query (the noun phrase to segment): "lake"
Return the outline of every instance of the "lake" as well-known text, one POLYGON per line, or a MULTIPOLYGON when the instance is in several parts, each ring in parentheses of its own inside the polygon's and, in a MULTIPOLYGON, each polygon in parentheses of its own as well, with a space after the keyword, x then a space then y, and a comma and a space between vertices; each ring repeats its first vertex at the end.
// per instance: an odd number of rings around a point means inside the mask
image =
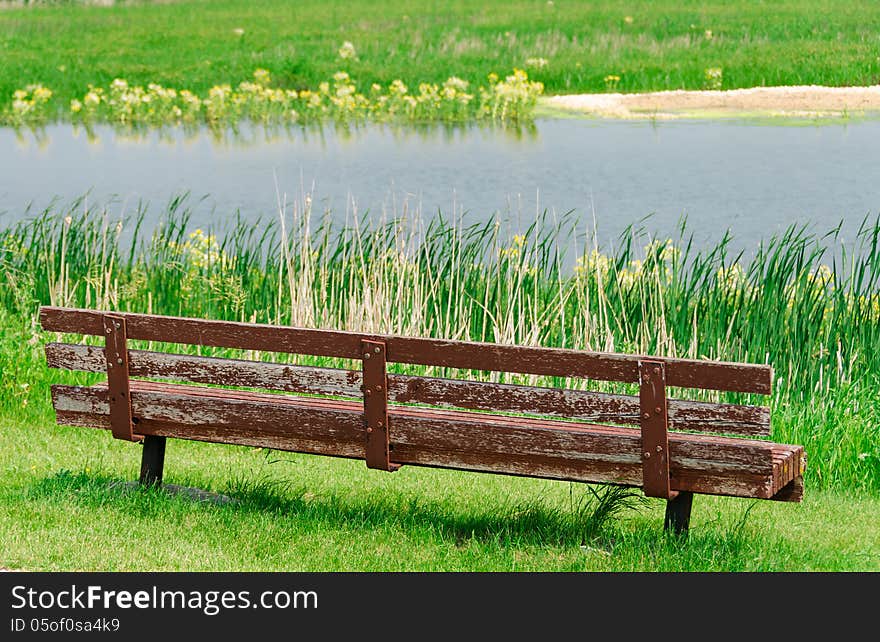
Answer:
POLYGON ((23 218, 53 202, 66 203, 88 192, 89 203, 108 204, 113 215, 133 212, 139 201, 148 203, 147 225, 153 223, 173 196, 189 192, 193 226, 209 227, 228 220, 237 209, 245 218, 278 217, 278 200, 302 200, 305 194, 340 222, 355 213, 391 216, 418 210, 425 217, 455 212, 475 221, 500 214, 522 228, 544 207, 560 215, 571 210, 586 230, 596 228, 602 245, 612 242, 624 227, 649 216, 645 226, 658 236, 674 236, 683 215, 698 244, 718 239, 730 227, 738 244, 746 248, 793 223, 807 223, 820 233, 844 221, 844 238, 851 237, 865 215, 880 213, 880 121, 869 121, 800 126, 734 121, 631 122, 575 119, 538 119, 531 128, 517 130, 477 126, 405 128, 378 125, 271 132, 252 126, 219 137, 207 129, 154 131, 139 135, 117 133, 111 126, 95 126, 91 132, 65 124, 50 125, 38 132, 0 128, 0 228, 23 218))

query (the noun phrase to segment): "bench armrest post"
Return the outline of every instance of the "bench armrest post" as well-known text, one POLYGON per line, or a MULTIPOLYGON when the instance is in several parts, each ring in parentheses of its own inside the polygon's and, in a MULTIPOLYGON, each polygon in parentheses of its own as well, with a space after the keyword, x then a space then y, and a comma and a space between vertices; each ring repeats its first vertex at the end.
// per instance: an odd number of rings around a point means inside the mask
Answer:
POLYGON ((364 405, 364 422, 366 437, 366 446, 365 457, 367 467, 392 472, 398 469, 399 465, 390 463, 390 445, 389 420, 387 408, 388 394, 386 363, 387 348, 384 342, 368 340, 361 340, 364 405))
POLYGON ((133 433, 133 420, 131 403, 126 324, 124 316, 106 315, 102 318, 106 343, 105 351, 107 370, 109 410, 111 429, 114 438, 129 441, 141 442, 145 437, 133 433))
POLYGON ((665 365, 661 361, 639 360, 640 404, 640 423, 642 439, 641 453, 643 476, 643 489, 646 496, 672 499, 678 494, 670 488, 670 468, 668 434, 668 421, 665 365))

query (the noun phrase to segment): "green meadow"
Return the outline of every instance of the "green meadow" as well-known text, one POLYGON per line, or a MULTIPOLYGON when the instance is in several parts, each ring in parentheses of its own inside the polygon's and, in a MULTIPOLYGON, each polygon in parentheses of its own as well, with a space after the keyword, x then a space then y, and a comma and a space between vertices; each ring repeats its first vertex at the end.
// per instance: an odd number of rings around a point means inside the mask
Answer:
MULTIPOLYGON (((573 222, 542 216, 518 235, 500 221, 465 227, 447 221, 371 223, 343 229, 312 218, 305 203, 285 223, 233 224, 214 230, 191 229, 185 202, 174 202, 155 232, 121 244, 122 231, 138 229, 138 215, 120 223, 101 210, 48 211, 2 232, 0 285, 0 392, 4 565, 32 569, 154 569, 521 570, 878 570, 880 459, 878 383, 880 372, 880 222, 867 219, 854 246, 837 247, 833 235, 820 237, 796 228, 766 240, 753 256, 729 254, 727 236, 706 250, 695 251, 685 230, 676 239, 653 239, 632 228, 612 254, 585 244, 564 255, 565 239, 578 238, 573 222), (61 305, 515 343, 770 363, 776 371, 772 396, 702 394, 699 398, 770 404, 775 441, 804 444, 809 459, 804 503, 790 504, 697 496, 687 545, 662 534, 663 502, 599 486, 406 468, 392 475, 367 470, 361 463, 208 444, 171 442, 167 455, 166 482, 224 493, 235 502, 219 505, 120 485, 137 477, 140 449, 100 431, 55 426, 47 387, 53 382, 95 383, 101 376, 47 370, 42 346, 55 337, 38 329, 37 304, 61 305), (131 535, 129 548, 94 545, 114 537, 121 523, 131 535), (138 544, 158 529, 167 534, 145 559, 138 544)), ((583 380, 536 379, 535 384, 584 387, 583 380)), ((627 386, 609 384, 600 389, 631 393, 627 386)), ((313 358, 316 365, 347 365, 313 358)), ((288 358, 264 353, 260 359, 288 358)))
POLYGON ((0 113, 12 110, 14 92, 39 83, 53 92, 46 112, 70 118, 70 101, 82 101, 91 86, 107 88, 117 77, 142 88, 152 83, 206 97, 210 88, 252 80, 255 69, 266 69, 281 90, 314 91, 341 70, 348 73, 361 93, 368 95, 374 83, 386 88, 399 79, 413 92, 421 83, 441 84, 453 76, 475 87, 485 86, 491 72, 503 78, 517 67, 545 86, 545 94, 747 87, 767 85, 868 85, 880 83, 880 6, 869 0, 806 0, 790 2, 600 1, 424 2, 415 0, 354 2, 309 0, 293 3, 280 0, 182 0, 178 2, 125 2, 107 7, 74 2, 32 3, 0 9, 0 113))
MULTIPOLYGON (((255 224, 221 211, 212 230, 194 228, 187 199, 174 199, 147 233, 145 209, 121 218, 87 202, 58 203, 0 231, 0 567, 25 570, 668 571, 879 571, 880 554, 880 218, 866 216, 852 242, 839 242, 839 228, 821 234, 794 226, 741 253, 729 233, 698 249, 685 226, 671 239, 633 224, 610 250, 596 245, 574 217, 539 214, 522 230, 499 218, 468 226, 453 217, 369 219, 341 228, 304 200, 255 224), (808 457, 805 499, 799 504, 697 496, 688 539, 662 533, 663 501, 645 499, 639 490, 407 467, 389 476, 352 461, 195 442, 169 441, 165 470, 167 483, 211 491, 232 500, 221 503, 126 485, 137 477, 141 449, 97 430, 56 426, 48 391, 52 383, 95 383, 101 376, 48 370, 43 346, 62 337, 40 330, 36 312, 43 304, 420 336, 769 364, 775 368, 770 396, 688 391, 692 399, 770 405, 774 441, 804 445, 808 457)), ((517 0, 510 2, 185 0, 96 6, 87 2, 0 3, 0 124, 36 127, 57 120, 141 128, 207 125, 222 133, 244 119, 267 123, 481 121, 527 126, 542 94, 818 84, 841 86, 880 84, 880 5, 867 1, 738 2, 517 0)), ((500 381, 635 394, 627 385, 510 375, 500 381)), ((269 360, 293 357, 171 345, 168 349, 269 360)), ((407 374, 483 377, 488 374, 394 366, 407 374)), ((346 368, 341 361, 299 357, 298 363, 346 368)))

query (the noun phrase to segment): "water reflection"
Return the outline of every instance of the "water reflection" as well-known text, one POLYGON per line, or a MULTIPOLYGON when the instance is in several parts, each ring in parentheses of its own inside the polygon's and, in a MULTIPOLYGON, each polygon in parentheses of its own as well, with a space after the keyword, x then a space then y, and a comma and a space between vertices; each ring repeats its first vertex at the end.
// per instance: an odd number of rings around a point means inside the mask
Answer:
MULTIPOLYGON (((329 134, 341 142, 352 142, 365 132, 378 130, 397 142, 452 143, 477 131, 514 141, 525 142, 537 140, 539 133, 535 121, 498 123, 488 122, 450 122, 394 123, 338 122, 299 124, 293 123, 246 123, 225 127, 208 127, 198 124, 163 126, 83 123, 79 122, 69 125, 75 139, 83 135, 89 144, 98 145, 110 130, 113 140, 119 143, 143 143, 154 142, 165 145, 193 144, 207 136, 218 147, 243 148, 282 142, 326 143, 329 134)), ((37 149, 46 149, 51 142, 52 133, 59 124, 14 128, 16 142, 23 148, 33 144, 37 149)))
POLYGON ((34 130, 0 130, 0 228, 56 202, 70 202, 88 192, 90 203, 112 201, 129 210, 138 203, 148 204, 145 226, 152 226, 171 198, 189 192, 194 202, 191 224, 204 227, 238 215, 253 222, 278 215, 279 203, 310 195, 317 209, 342 222, 355 215, 392 216, 406 209, 484 221, 500 215, 525 228, 540 211, 573 212, 582 229, 594 227, 601 242, 612 244, 624 228, 650 215, 648 226, 660 237, 675 236, 679 221, 685 216, 697 242, 713 242, 727 228, 744 247, 798 222, 824 232, 844 219, 843 238, 853 233, 866 214, 880 212, 880 121, 870 121, 815 127, 767 126, 741 122, 629 122, 541 119, 519 126, 436 124, 421 126, 355 123, 317 126, 251 126, 218 130, 202 128, 122 129, 101 125, 88 128, 57 124, 34 130))

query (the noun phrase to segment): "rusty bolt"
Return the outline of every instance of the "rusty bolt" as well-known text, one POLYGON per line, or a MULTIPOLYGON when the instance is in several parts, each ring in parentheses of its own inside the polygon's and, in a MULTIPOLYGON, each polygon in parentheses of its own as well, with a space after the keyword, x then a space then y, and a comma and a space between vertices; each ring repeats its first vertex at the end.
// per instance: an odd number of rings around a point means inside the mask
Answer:
POLYGON ((657 367, 656 366, 653 370, 653 372, 655 375, 659 375, 660 373, 660 369, 657 367))
POLYGON ((382 390, 382 386, 381 385, 377 385, 376 388, 377 391, 381 391, 382 390))
POLYGON ((368 434, 373 432, 373 429, 371 427, 367 427, 366 431, 368 434))
POLYGON ((107 327, 109 328, 106 328, 106 333, 109 334, 112 332, 111 328, 107 327))
POLYGON ((661 414, 662 410, 663 409, 659 406, 658 405, 655 409, 656 414, 661 414))
POLYGON ((379 347, 375 347, 374 350, 375 353, 378 354, 382 351, 381 350, 379 347))
POLYGON ((644 454, 644 458, 647 459, 649 459, 651 455, 650 452, 645 452, 644 454))
POLYGON ((117 363, 118 365, 122 365, 123 363, 123 359, 121 358, 117 358, 117 363))
POLYGON ((646 383, 644 384, 650 383, 651 379, 649 375, 645 374, 643 378, 643 383, 646 383))
POLYGON ((115 327, 118 329, 121 327, 120 324, 120 322, 116 321, 118 322, 114 322, 115 327))
POLYGON ((365 358, 363 359, 369 359, 371 355, 368 353, 364 353, 363 357, 365 358))
POLYGON ((663 449, 661 445, 657 445, 656 447, 656 451, 659 453, 662 452, 663 449))
POLYGON ((649 419, 650 418, 650 414, 649 412, 645 412, 643 415, 643 416, 645 419, 649 419))
POLYGON ((383 423, 382 421, 378 421, 377 424, 377 425, 380 429, 383 425, 383 423))
POLYGON ((369 388, 365 390, 365 394, 366 396, 370 396, 372 392, 369 388))

